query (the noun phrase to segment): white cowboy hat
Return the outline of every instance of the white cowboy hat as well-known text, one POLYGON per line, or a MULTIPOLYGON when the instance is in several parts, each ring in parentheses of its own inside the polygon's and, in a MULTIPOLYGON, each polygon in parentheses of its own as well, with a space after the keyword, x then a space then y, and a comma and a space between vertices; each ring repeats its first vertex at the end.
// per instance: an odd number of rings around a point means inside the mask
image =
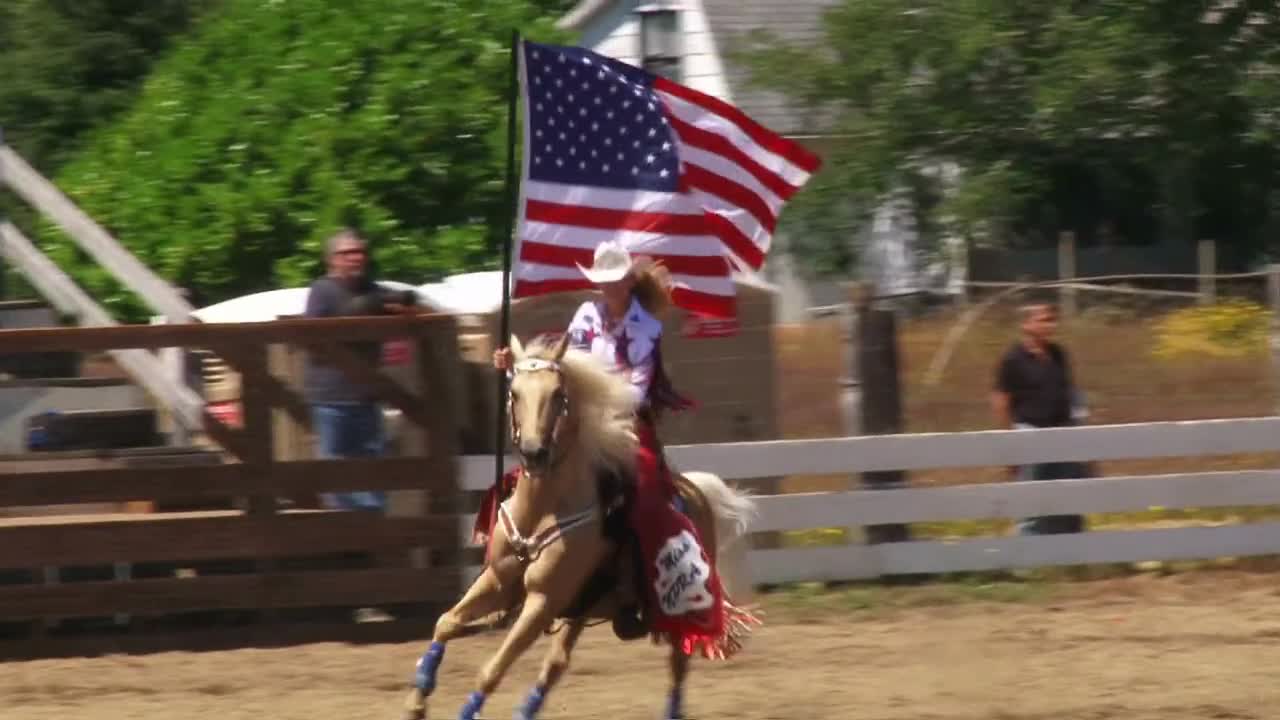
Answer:
POLYGON ((597 246, 594 252, 592 267, 587 268, 579 263, 575 263, 580 271, 593 283, 598 284, 617 282, 626 277, 631 271, 633 265, 631 255, 620 243, 612 241, 606 241, 597 246))

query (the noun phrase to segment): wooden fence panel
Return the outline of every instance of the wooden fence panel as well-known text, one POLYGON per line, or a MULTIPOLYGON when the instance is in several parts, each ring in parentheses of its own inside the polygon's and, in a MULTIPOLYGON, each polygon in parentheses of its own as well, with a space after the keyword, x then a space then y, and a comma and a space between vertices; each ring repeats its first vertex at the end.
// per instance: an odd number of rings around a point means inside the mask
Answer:
POLYGON ((1006 466, 1049 462, 1096 461, 1161 457, 1187 457, 1280 451, 1280 417, 1148 423, 1017 430, 1002 430, 873 436, 803 440, 675 446, 666 449, 674 462, 684 469, 714 472, 727 479, 745 479, 781 475, 815 475, 940 468, 1006 466))
MULTIPOLYGON (((666 451, 672 462, 683 470, 712 472, 727 480, 748 480, 764 477, 795 475, 822 475, 901 470, 1004 466, 1047 462, 1094 461, 1164 457, 1188 457, 1280 451, 1280 417, 1254 418, 1089 426, 1024 430, 996 430, 667 446, 666 451)), ((461 486, 467 490, 482 490, 492 484, 493 457, 479 455, 462 457, 459 468, 461 486)), ((517 462, 509 456, 503 459, 508 468, 517 462)))
MULTIPOLYGON (((1280 417, 1044 429, 871 436, 806 440, 673 446, 666 450, 681 469, 711 471, 730 481, 750 481, 761 476, 850 473, 974 466, 1002 466, 1053 461, 1109 460, 1273 452, 1280 450, 1280 417)), ((965 520, 1014 519, 1043 515, 1150 511, 1157 508, 1280 507, 1280 470, 1248 470, 876 490, 755 496, 758 516, 749 526, 753 533, 965 520)), ((764 585, 789 582, 852 580, 886 576, 990 570, 1042 566, 1280 554, 1280 523, 1259 522, 1228 526, 1097 532, 1036 537, 1004 537, 866 545, 756 549, 749 553, 754 583, 764 585)), ((460 460, 458 481, 464 491, 487 489, 494 473, 492 456, 467 456, 460 460)), ((474 514, 458 518, 458 542, 467 543, 474 514)), ((473 577, 478 568, 471 565, 465 571, 473 577)))
MULTIPOLYGON (((227 498, 256 492, 260 486, 257 474, 240 463, 162 467, 130 467, 122 461, 70 461, 65 468, 55 461, 42 470, 9 474, 0 471, 0 506, 43 505, 149 500, 174 501, 227 498)), ((306 460, 279 462, 272 465, 273 487, 283 496, 363 489, 377 490, 422 489, 453 490, 454 461, 449 457, 426 457, 393 457, 372 459, 306 460)))
POLYGON ((246 610, 346 606, 421 602, 424 597, 446 600, 456 595, 457 581, 455 572, 397 568, 293 573, 283 572, 266 575, 231 575, 43 585, 0 586, 0 618, 23 620, 45 617, 103 617, 119 613, 164 614, 209 610, 246 610))
MULTIPOLYGON (((225 451, 145 462, 133 457, 53 454, 0 465, 0 505, 18 516, 0 520, 0 569, 29 572, 9 573, 0 588, 0 622, 36 620, 39 628, 75 617, 144 616, 207 610, 255 610, 265 619, 282 619, 271 610, 403 604, 442 606, 457 598, 460 569, 457 516, 436 514, 425 503, 404 505, 386 513, 285 508, 291 499, 304 503, 322 493, 376 490, 449 495, 457 493, 455 399, 450 390, 460 379, 440 355, 457 351, 439 340, 457 334, 452 317, 427 316, 297 320, 237 325, 159 325, 0 331, 0 352, 24 352, 52 348, 87 351, 127 348, 201 347, 212 350, 240 375, 240 422, 229 426, 205 413, 205 433, 225 451), (373 381, 382 401, 401 410, 420 437, 414 456, 353 459, 288 459, 300 453, 276 453, 278 416, 304 423, 310 410, 297 390, 269 365, 268 352, 328 343, 334 338, 375 342, 404 339, 417 347, 442 346, 418 357, 417 389, 403 387, 376 368, 339 362, 346 375, 373 381), (166 504, 199 508, 193 511, 24 516, 23 507, 117 503, 152 509, 166 504), (420 551, 417 560, 408 568, 408 553, 420 551)), ((329 353, 353 360, 339 349, 329 353)))
POLYGON ((418 337, 431 331, 431 326, 437 324, 452 325, 455 319, 448 315, 423 313, 415 316, 346 317, 294 319, 234 324, 208 323, 62 328, 29 328, 0 331, 0 354, 29 352, 66 351, 94 352, 128 348, 153 349, 169 347, 188 347, 207 348, 225 357, 224 351, 273 343, 307 344, 331 342, 335 337, 348 341, 383 341, 391 338, 418 337))
POLYGON ((1075 514, 1147 511, 1160 506, 1173 508, 1280 505, 1280 471, 1256 470, 1094 478, 1072 480, 982 484, 931 488, 908 488, 889 490, 790 494, 756 498, 762 515, 751 527, 758 532, 891 523, 909 523, 1025 517, 1059 514, 1075 514))
POLYGON ((451 517, 389 518, 370 512, 294 511, 270 515, 247 514, 236 511, 201 511, 153 514, 123 514, 0 519, 0 568, 91 565, 125 561, 133 563, 266 558, 315 555, 330 553, 450 545, 456 538, 456 521, 451 517))
POLYGON ((875 545, 756 550, 747 555, 753 581, 760 584, 848 581, 886 576, 969 572, 1071 565, 1207 559, 1280 553, 1280 523, 1272 522, 1244 525, 1094 532, 1080 534, 990 538, 955 541, 918 541, 875 545))

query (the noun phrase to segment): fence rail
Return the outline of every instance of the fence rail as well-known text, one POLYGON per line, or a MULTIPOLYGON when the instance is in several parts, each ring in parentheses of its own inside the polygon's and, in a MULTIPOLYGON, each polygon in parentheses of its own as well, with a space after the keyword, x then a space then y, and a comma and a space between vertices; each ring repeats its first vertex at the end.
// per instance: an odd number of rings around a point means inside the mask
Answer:
MULTIPOLYGON (((904 470, 1017 465, 1034 463, 1207 456, 1280 451, 1280 417, 1012 430, 675 446, 667 450, 679 469, 708 471, 735 481, 790 475, 825 475, 904 470)), ((1280 469, 1114 477, 923 488, 902 488, 761 496, 754 533, 893 524, 1135 511, 1168 508, 1280 505, 1280 469)), ((1258 523, 1232 526, 1172 528, 1033 537, 996 537, 949 541, 920 541, 827 547, 756 549, 749 556, 755 582, 762 584, 863 579, 891 575, 1010 569, 1027 567, 1280 554, 1280 523, 1258 523)), ((461 457, 458 478, 463 490, 481 490, 492 482, 492 457, 461 457)), ((460 517, 460 540, 466 543, 474 516, 460 517)))

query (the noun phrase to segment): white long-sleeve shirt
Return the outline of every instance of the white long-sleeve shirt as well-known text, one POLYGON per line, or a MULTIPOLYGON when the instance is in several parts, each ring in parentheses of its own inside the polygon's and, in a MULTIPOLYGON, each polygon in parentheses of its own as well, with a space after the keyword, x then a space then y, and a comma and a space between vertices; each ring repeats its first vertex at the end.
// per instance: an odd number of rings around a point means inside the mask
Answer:
POLYGON ((637 408, 646 404, 655 372, 655 347, 662 334, 663 325, 633 299, 631 305, 622 321, 607 327, 604 319, 606 315, 603 301, 586 301, 578 308, 567 330, 571 346, 592 354, 609 368, 624 375, 631 383, 637 408))

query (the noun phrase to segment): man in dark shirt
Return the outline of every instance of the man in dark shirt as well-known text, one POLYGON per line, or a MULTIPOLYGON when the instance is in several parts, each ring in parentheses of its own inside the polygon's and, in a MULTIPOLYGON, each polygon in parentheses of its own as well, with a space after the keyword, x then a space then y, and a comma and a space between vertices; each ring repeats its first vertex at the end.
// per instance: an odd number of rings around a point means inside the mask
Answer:
MULTIPOLYGON (((318 455, 323 458, 379 456, 384 452, 383 408, 371 389, 350 378, 337 367, 325 362, 322 356, 309 353, 304 371, 304 390, 311 408, 318 455)), ((361 236, 350 230, 344 230, 329 238, 325 248, 328 273, 311 283, 304 313, 306 317, 329 317, 371 315, 413 312, 415 298, 409 293, 397 293, 386 290, 370 279, 367 272, 367 247, 361 236)), ((385 510, 385 492, 362 492, 327 494, 321 498, 327 507, 355 510, 385 510)), ((345 342, 348 348, 372 366, 377 367, 381 354, 381 342, 345 342)))
MULTIPOLYGON (((1057 315, 1054 306, 1039 303, 1021 309, 1021 339, 1006 352, 997 368, 992 404, 997 423, 1004 428, 1048 428, 1074 425, 1084 414, 1074 382, 1067 352, 1052 339, 1057 327, 1057 315)), ((1086 477, 1090 471, 1085 463, 1057 462, 1039 464, 1026 468, 1012 468, 1016 480, 1068 479, 1086 477)), ((1057 515, 1027 519, 1019 528, 1025 534, 1048 534, 1081 532, 1084 526, 1083 516, 1057 515)))

